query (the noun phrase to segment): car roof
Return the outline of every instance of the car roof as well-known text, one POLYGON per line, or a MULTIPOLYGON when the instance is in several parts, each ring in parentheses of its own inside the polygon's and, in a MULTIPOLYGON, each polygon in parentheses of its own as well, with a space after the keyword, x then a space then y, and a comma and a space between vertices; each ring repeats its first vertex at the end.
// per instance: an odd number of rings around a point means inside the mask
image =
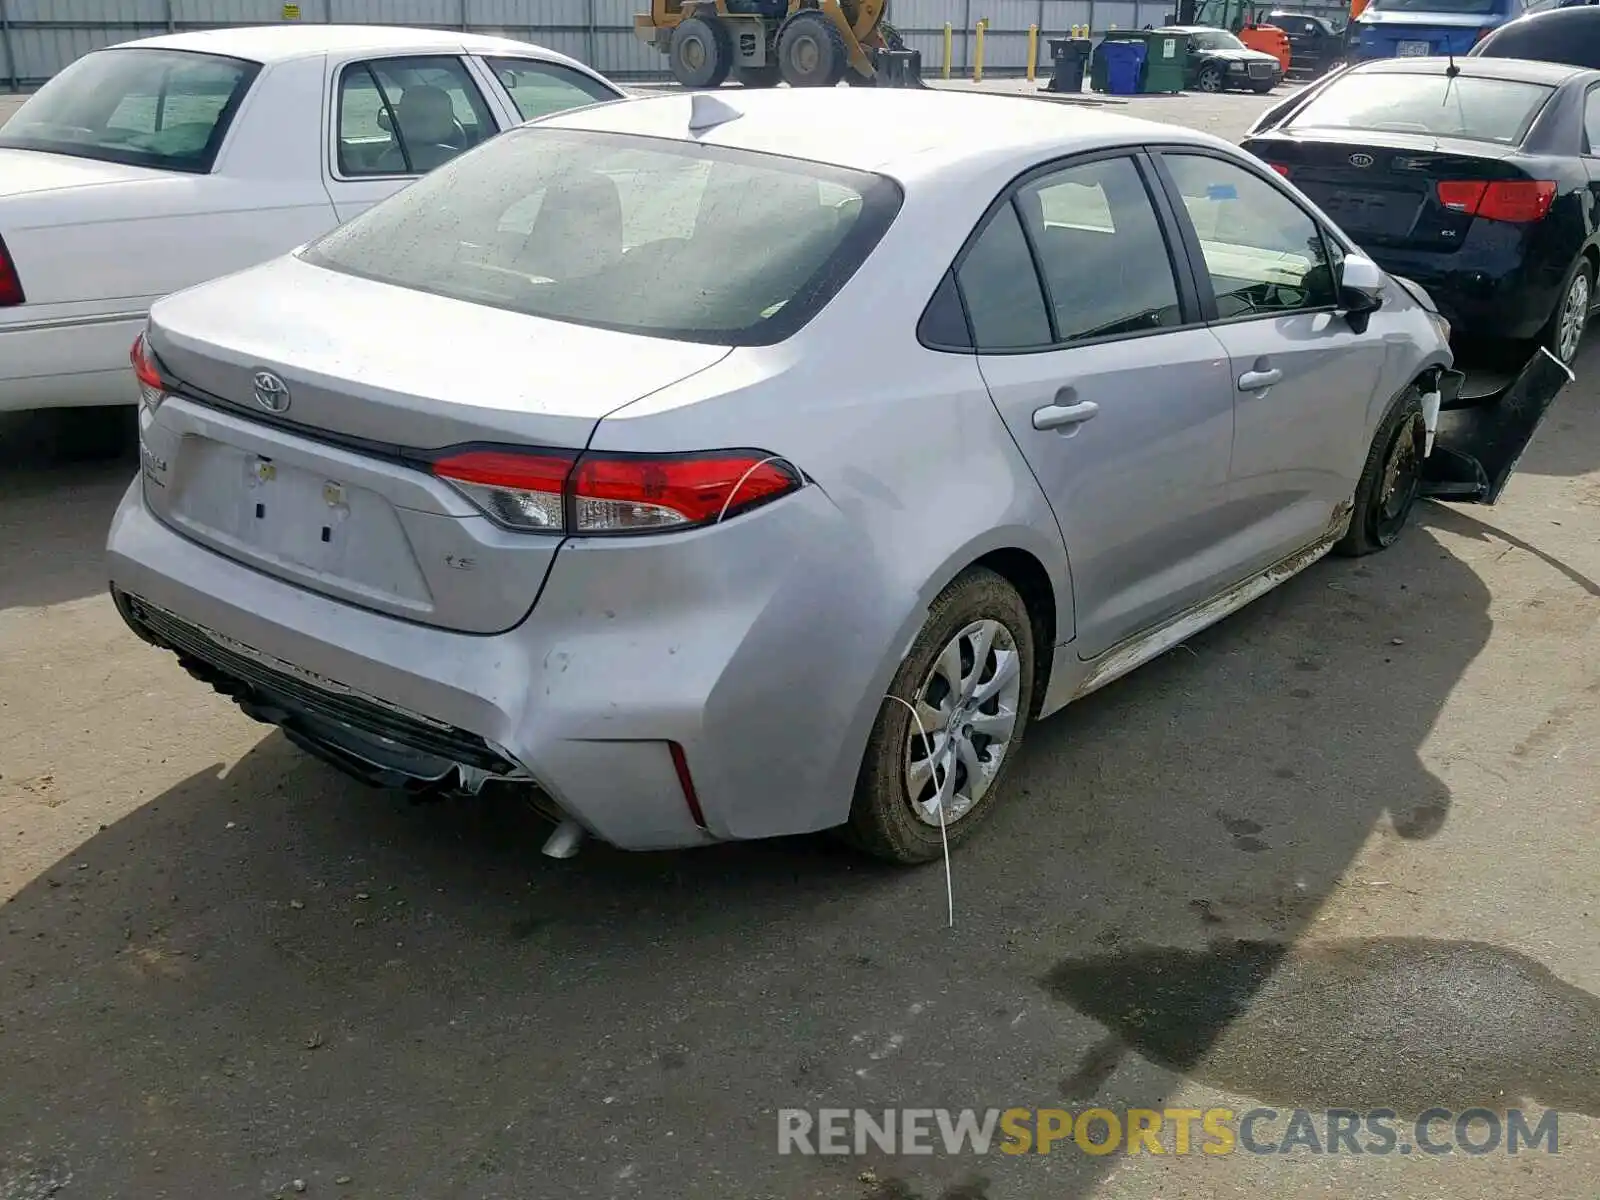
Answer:
POLYGON ((159 48, 217 54, 265 64, 332 53, 443 52, 513 50, 526 55, 530 50, 553 61, 568 61, 568 57, 528 43, 489 36, 401 26, 288 23, 280 25, 234 27, 169 34, 120 43, 113 48, 159 48))
POLYGON ((1494 79, 1559 86, 1577 77, 1589 73, 1589 68, 1557 63, 1509 58, 1460 56, 1454 59, 1437 56, 1381 59, 1363 63, 1351 69, 1349 75, 1380 73, 1411 74, 1445 73, 1453 61, 1461 77, 1494 79))
POLYGON ((945 89, 786 89, 723 91, 717 94, 674 92, 571 110, 543 119, 541 125, 673 138, 746 149, 887 174, 902 179, 1001 163, 1027 164, 1106 145, 1174 142, 1238 150, 1218 137, 1180 127, 1044 99, 945 89), (689 124, 696 105, 705 110, 735 117, 691 135, 689 124))
POLYGON ((1154 32, 1176 32, 1188 34, 1199 32, 1229 32, 1218 27, 1206 26, 1186 26, 1172 25, 1159 27, 1154 32))
POLYGON ((1528 14, 1499 27, 1473 49, 1472 59, 1516 58, 1569 64, 1592 68, 1600 66, 1600 8, 1586 5, 1528 14))

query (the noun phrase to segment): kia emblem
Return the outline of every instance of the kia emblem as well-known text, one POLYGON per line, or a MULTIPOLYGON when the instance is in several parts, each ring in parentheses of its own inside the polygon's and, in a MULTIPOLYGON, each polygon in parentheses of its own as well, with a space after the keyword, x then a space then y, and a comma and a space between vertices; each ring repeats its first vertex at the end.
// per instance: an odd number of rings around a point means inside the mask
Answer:
POLYGON ((1363 169, 1371 167, 1376 162, 1372 155, 1363 152, 1359 152, 1349 156, 1349 161, 1352 166, 1363 169))
POLYGON ((253 397, 258 406, 271 413, 280 414, 288 409, 291 403, 289 389, 282 379, 268 371, 260 371, 253 375, 253 397))

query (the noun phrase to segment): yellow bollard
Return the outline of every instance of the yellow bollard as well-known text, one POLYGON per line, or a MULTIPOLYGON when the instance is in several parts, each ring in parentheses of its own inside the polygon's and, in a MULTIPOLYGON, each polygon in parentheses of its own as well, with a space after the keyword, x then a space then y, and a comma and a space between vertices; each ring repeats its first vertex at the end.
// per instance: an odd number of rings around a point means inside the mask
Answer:
POLYGON ((988 18, 982 18, 977 22, 975 32, 974 66, 973 83, 981 82, 984 62, 984 41, 988 22, 988 18))
POLYGON ((947 80, 951 79, 952 45, 953 30, 950 22, 945 22, 943 32, 943 56, 942 79, 947 80))
POLYGON ((1030 83, 1036 80, 1036 63, 1038 47, 1038 26, 1034 24, 1028 27, 1027 60, 1026 78, 1030 83))

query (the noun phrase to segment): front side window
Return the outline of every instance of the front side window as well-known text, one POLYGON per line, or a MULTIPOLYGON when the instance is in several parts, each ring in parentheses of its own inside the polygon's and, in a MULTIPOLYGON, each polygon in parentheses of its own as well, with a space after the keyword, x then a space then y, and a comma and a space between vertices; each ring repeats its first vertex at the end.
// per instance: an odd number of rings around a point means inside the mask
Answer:
POLYGON ((1310 215, 1273 186, 1246 169, 1213 157, 1169 152, 1162 156, 1197 234, 1221 320, 1228 320, 1334 306, 1337 297, 1334 277, 1322 231, 1310 215))
POLYGON ((1462 75, 1451 78, 1438 70, 1430 73, 1357 73, 1334 82, 1287 123, 1286 130, 1360 130, 1461 138, 1518 146, 1554 89, 1546 85, 1462 75))
POLYGON ((621 98, 618 93, 595 80, 563 65, 528 59, 497 57, 485 60, 509 95, 523 120, 531 120, 578 106, 621 98))
POLYGON ((1121 156, 1074 166, 1025 185, 1018 193, 1018 206, 1028 227, 1049 295, 1057 341, 1072 341, 1142 332, 1181 325, 1177 288, 1159 221, 1134 160, 1121 156))
POLYGON ((53 77, 0 128, 0 147, 39 151, 189 173, 209 173, 235 112, 259 71, 259 64, 214 55, 172 50, 127 48, 98 51, 83 56, 53 77))
POLYGON ((484 99, 461 59, 445 56, 413 56, 358 63, 345 67, 340 76, 338 152, 339 173, 346 176, 420 175, 429 172, 498 132, 484 99))
POLYGON ((679 141, 533 125, 507 132, 491 147, 427 176, 308 246, 300 256, 312 264, 393 285, 541 317, 642 334, 727 345, 769 345, 793 334, 831 298, 869 254, 898 211, 902 196, 896 184, 883 176, 784 157, 679 141))

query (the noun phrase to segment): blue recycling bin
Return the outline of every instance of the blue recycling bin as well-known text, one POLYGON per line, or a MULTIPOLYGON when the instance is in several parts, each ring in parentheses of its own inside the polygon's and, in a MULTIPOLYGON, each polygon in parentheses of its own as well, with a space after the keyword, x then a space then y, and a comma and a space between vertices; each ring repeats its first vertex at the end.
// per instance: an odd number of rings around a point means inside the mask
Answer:
POLYGON ((1099 50, 1104 59, 1106 68, 1106 89, 1109 94, 1120 95, 1138 94, 1142 70, 1147 52, 1147 47, 1143 42, 1106 40, 1101 43, 1099 50))

